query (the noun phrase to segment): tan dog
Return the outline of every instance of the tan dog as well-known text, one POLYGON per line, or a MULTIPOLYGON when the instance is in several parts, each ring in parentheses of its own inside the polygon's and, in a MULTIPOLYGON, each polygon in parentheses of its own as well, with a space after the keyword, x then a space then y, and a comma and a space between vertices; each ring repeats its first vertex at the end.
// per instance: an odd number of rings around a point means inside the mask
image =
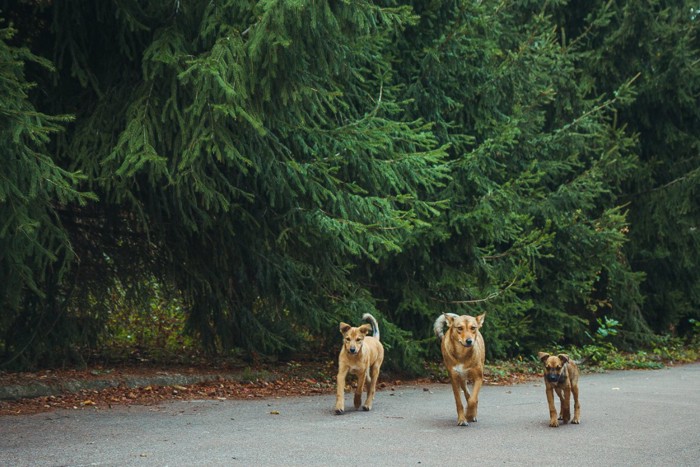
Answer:
POLYGON ((441 347, 444 363, 450 377, 455 401, 458 420, 458 426, 468 426, 468 422, 477 422, 477 417, 479 392, 483 382, 483 374, 486 350, 483 338, 479 330, 484 322, 485 314, 474 317, 467 315, 458 316, 452 313, 446 313, 437 318, 434 324, 434 330, 437 336, 441 341, 441 347), (460 390, 464 392, 467 403, 466 412, 463 405, 460 390), (469 391, 467 385, 468 380, 473 382, 473 395, 469 391), (446 324, 447 331, 443 332, 446 324))
POLYGON ((346 323, 340 322, 340 331, 344 339, 344 343, 339 355, 339 368, 337 376, 336 415, 344 414, 344 393, 347 374, 351 373, 357 376, 357 386, 354 397, 354 408, 359 410, 364 386, 367 385, 367 398, 362 408, 366 411, 371 410, 381 366, 384 358, 384 350, 380 340, 380 334, 377 321, 371 314, 365 313, 362 318, 372 324, 364 324, 358 327, 353 327, 346 323), (374 336, 366 336, 371 329, 374 336))
POLYGON ((562 421, 565 425, 570 419, 570 397, 573 393, 574 403, 574 416, 570 423, 575 424, 580 424, 580 406, 578 396, 579 392, 578 387, 579 370, 575 362, 569 358, 567 354, 561 354, 554 356, 540 351, 538 355, 540 359, 545 365, 544 377, 549 408, 550 416, 550 427, 559 427, 558 419, 562 421), (558 418, 553 395, 555 390, 560 400, 561 408, 560 413, 558 418))

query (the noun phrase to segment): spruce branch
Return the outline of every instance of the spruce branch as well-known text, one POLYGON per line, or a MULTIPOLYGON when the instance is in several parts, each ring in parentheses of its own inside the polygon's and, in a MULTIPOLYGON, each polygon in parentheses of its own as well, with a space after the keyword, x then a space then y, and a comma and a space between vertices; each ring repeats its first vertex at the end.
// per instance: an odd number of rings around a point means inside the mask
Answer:
MULTIPOLYGON (((621 99, 620 92, 616 90, 614 97, 603 102, 597 106, 589 110, 567 124, 556 130, 556 133, 562 132, 574 127, 591 115, 594 115, 611 106, 621 99)), ((623 90, 628 88, 641 76, 641 72, 639 72, 619 88, 623 90)))
POLYGON ((488 302, 497 298, 502 295, 508 290, 515 285, 518 279, 518 276, 515 276, 511 282, 505 287, 489 294, 485 297, 476 299, 466 300, 452 300, 432 299, 438 302, 458 305, 465 304, 476 304, 481 303, 488 302))

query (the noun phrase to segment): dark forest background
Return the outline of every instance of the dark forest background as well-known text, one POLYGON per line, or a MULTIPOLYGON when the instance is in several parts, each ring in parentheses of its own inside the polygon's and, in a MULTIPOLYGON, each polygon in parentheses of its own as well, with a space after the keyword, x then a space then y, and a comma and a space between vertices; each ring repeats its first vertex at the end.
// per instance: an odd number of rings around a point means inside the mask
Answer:
POLYGON ((116 341, 155 342, 173 349, 197 348, 209 355, 272 355, 318 354, 337 347, 339 320, 357 323, 365 311, 378 317, 387 351, 387 367, 415 372, 438 351, 431 327, 439 313, 487 314, 484 329, 490 359, 522 357, 552 346, 584 346, 604 336, 621 349, 642 349, 661 339, 689 339, 697 335, 700 316, 700 41, 698 37, 700 4, 690 0, 382 0, 110 0, 0 0, 0 365, 7 370, 80 363, 116 341))

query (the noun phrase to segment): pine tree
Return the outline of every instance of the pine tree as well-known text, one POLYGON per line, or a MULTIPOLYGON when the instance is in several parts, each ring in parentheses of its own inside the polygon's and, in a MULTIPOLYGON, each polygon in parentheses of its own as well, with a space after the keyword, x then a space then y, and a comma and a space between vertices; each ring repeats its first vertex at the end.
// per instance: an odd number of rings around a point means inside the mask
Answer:
MULTIPOLYGON (((444 2, 412 2, 422 21, 403 36, 400 74, 405 81, 406 95, 414 103, 408 118, 420 118, 434 122, 439 141, 450 145, 451 182, 436 196, 451 203, 440 224, 415 240, 414 246, 375 271, 376 289, 385 292, 388 315, 404 328, 415 329, 444 311, 476 314, 487 312, 490 356, 496 357, 534 351, 543 342, 582 342, 590 323, 614 301, 635 306, 640 299, 637 289, 639 278, 620 257, 627 222, 618 198, 621 183, 635 166, 634 140, 613 121, 619 108, 629 103, 631 93, 623 82, 616 97, 594 95, 575 67, 581 51, 565 48, 548 12, 527 5, 504 8, 501 2, 444 2)), ((429 326, 422 325, 421 335, 429 339, 429 326)))
POLYGON ((1 301, 7 310, 0 320, 1 352, 27 367, 49 355, 57 362, 98 343, 116 296, 125 295, 130 306, 141 306, 155 287, 183 299, 191 332, 212 352, 245 351, 282 354, 295 349, 334 349, 338 320, 355 321, 367 310, 379 318, 389 367, 420 371, 424 355, 437 352, 430 325, 441 312, 487 313, 489 358, 531 353, 543 345, 582 343, 602 315, 623 321, 628 340, 650 327, 662 331, 697 316, 697 14, 690 2, 646 1, 544 2, 483 0, 388 1, 216 0, 127 2, 55 1, 0 2, 0 9, 19 30, 14 39, 6 29, 1 41, 4 157, 8 168, 0 182, 1 301))
POLYGON ((580 42, 588 51, 578 64, 598 93, 612 95, 617 85, 636 76, 634 87, 637 98, 617 115, 618 125, 626 127, 628 132, 638 135, 639 168, 625 180, 622 200, 629 205, 629 239, 624 254, 633 269, 645 273, 642 291, 645 298, 641 312, 620 318, 628 327, 627 338, 637 342, 646 341, 648 326, 657 332, 689 331, 690 319, 700 319, 699 232, 700 204, 697 191, 700 181, 700 108, 697 103, 700 87, 700 45, 697 2, 685 1, 645 0, 637 2, 585 2, 574 8, 562 8, 560 14, 562 26, 569 31, 580 31, 580 42))
POLYGON ((57 84, 41 104, 77 117, 55 149, 65 166, 80 169, 90 177, 83 187, 99 194, 100 203, 68 210, 63 217, 80 260, 69 281, 81 284, 66 301, 72 309, 109 311, 109 289, 117 282, 132 289, 152 275, 180 289, 188 306, 191 330, 212 350, 225 351, 239 347, 260 352, 282 352, 294 347, 307 330, 335 336, 339 319, 358 320, 364 310, 376 312, 371 291, 350 277, 358 259, 377 262, 398 252, 412 232, 428 227, 440 204, 422 200, 423 193, 436 191, 446 176, 443 152, 424 121, 403 119, 391 67, 393 38, 415 19, 408 8, 382 8, 371 2, 232 1, 117 3, 81 1, 48 4, 55 33, 52 54, 58 70, 57 84))
POLYGON ((78 192, 76 187, 83 178, 78 172, 64 170, 56 164, 46 146, 52 135, 60 131, 71 118, 61 115, 48 115, 36 110, 28 98, 35 85, 25 79, 25 64, 34 64, 47 70, 53 69, 48 61, 32 54, 28 49, 11 45, 16 31, 11 27, 3 27, 0 31, 0 140, 2 144, 0 163, 2 170, 0 177, 0 310, 0 330, 5 339, 0 339, 0 353, 16 356, 27 346, 42 338, 37 335, 45 329, 34 329, 37 322, 54 323, 58 317, 56 308, 37 304, 47 305, 48 290, 59 285, 73 256, 70 243, 60 220, 60 211, 70 203, 83 204, 89 196, 78 192))

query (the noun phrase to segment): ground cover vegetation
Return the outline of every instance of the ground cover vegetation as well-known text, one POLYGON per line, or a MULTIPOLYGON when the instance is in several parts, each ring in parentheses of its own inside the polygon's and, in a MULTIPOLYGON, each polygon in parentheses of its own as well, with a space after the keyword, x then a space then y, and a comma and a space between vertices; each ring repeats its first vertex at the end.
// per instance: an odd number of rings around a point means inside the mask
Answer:
POLYGON ((106 1, 0 0, 0 364, 4 370, 73 365, 118 348, 132 356, 142 348, 159 349, 162 358, 200 352, 204 355, 289 358, 337 352, 339 320, 355 323, 365 311, 378 318, 387 352, 386 369, 420 374, 440 357, 430 324, 442 312, 487 314, 484 329, 490 360, 529 359, 539 350, 564 349, 578 357, 622 365, 696 358, 700 297, 699 237, 700 201, 700 58, 697 3, 689 0, 520 0, 446 1, 282 0, 106 1))

